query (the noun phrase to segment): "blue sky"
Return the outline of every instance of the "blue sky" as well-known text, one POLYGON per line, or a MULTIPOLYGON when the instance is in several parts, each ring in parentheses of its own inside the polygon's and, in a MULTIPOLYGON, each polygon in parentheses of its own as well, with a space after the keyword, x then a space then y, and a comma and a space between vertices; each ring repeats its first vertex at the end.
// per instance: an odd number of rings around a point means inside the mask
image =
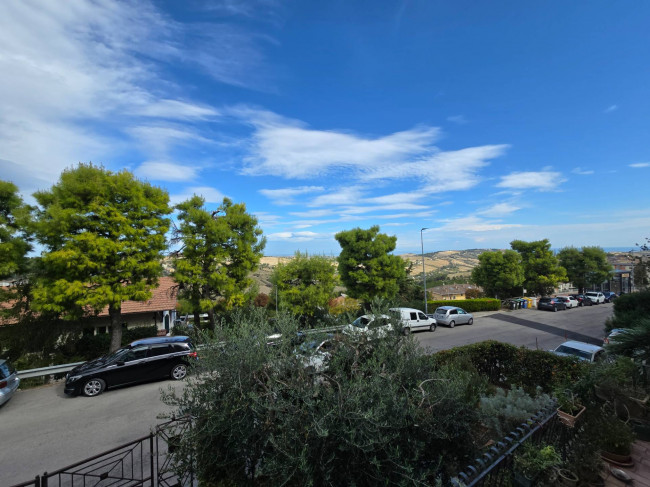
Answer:
POLYGON ((631 248, 650 234, 650 62, 650 2, 395 1, 225 1, 145 2, 9 0, 0 3, 0 178, 15 181, 26 200, 36 190, 50 187, 66 167, 88 160, 114 170, 129 169, 140 178, 167 189, 174 203, 195 193, 203 195, 212 208, 226 195, 257 215, 268 241, 266 255, 291 255, 297 250, 336 256, 340 250, 333 236, 337 231, 374 225, 398 238, 397 253, 420 252, 420 229, 424 226, 424 251, 475 248, 507 248, 511 239, 550 239, 553 247, 593 245, 631 248))

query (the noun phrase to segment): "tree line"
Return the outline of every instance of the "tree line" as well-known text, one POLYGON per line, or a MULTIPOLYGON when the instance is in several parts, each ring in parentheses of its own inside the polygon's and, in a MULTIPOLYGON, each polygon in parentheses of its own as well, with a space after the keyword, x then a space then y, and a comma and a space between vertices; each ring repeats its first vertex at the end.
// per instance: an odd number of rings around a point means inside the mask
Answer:
POLYGON ((532 295, 547 295, 552 293, 559 283, 570 282, 578 288, 581 293, 588 287, 597 285, 608 279, 612 273, 612 267, 607 260, 606 252, 601 247, 584 247, 580 249, 573 247, 565 247, 556 254, 551 250, 551 245, 548 239, 529 242, 519 240, 511 241, 511 249, 503 251, 488 251, 479 255, 479 263, 472 271, 472 281, 482 287, 487 295, 502 299, 523 294, 523 290, 532 295))
MULTIPOLYGON (((266 242, 256 218, 247 212, 245 204, 233 202, 227 198, 213 212, 208 209, 202 196, 196 195, 176 205, 171 205, 168 193, 163 189, 137 179, 128 170, 114 172, 91 163, 65 169, 51 189, 35 192, 36 206, 27 205, 20 196, 17 187, 9 181, 0 181, 0 279, 10 279, 13 285, 2 287, 0 312, 3 319, 78 320, 97 314, 108 307, 111 335, 111 351, 120 347, 122 336, 122 303, 127 300, 147 301, 163 272, 162 261, 168 252, 173 258, 172 276, 178 284, 179 311, 193 314, 197 324, 201 313, 207 313, 210 327, 216 326, 215 314, 250 304, 256 297, 251 273, 258 267, 266 242), (39 257, 29 257, 34 248, 41 251, 39 257)), ((366 301, 375 297, 394 298, 407 280, 407 264, 399 257, 391 254, 396 245, 396 237, 383 234, 376 225, 366 230, 358 228, 338 233, 336 237, 342 249, 337 268, 325 257, 298 254, 289 264, 278 266, 273 277, 282 305, 296 314, 307 315, 326 305, 340 279, 351 297, 366 301)))

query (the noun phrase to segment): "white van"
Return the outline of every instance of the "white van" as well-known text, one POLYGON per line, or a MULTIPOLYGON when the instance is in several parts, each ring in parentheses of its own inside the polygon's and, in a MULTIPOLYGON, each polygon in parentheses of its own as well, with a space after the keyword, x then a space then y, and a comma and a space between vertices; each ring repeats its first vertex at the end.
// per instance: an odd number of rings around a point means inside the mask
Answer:
POLYGON ((437 326, 436 320, 429 317, 419 310, 411 308, 391 308, 389 311, 398 319, 399 319, 404 333, 407 334, 412 331, 425 329, 434 332, 437 326))

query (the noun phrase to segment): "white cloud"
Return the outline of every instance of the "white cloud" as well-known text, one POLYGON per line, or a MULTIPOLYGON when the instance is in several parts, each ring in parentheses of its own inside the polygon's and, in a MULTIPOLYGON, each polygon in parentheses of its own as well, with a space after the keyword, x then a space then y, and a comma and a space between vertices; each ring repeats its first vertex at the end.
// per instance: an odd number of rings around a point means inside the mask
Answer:
POLYGON ((468 123, 468 120, 462 115, 454 115, 456 116, 451 116, 447 117, 448 122, 449 121, 460 125, 468 123))
POLYGON ((322 239, 328 239, 332 238, 332 233, 319 233, 307 231, 302 231, 300 232, 284 232, 272 233, 267 235, 268 241, 282 241, 299 242, 303 242, 322 239))
POLYGON ((619 106, 615 104, 614 104, 612 105, 611 105, 604 110, 604 113, 610 113, 614 111, 618 110, 619 106))
POLYGON ((170 202, 174 205, 186 200, 190 198, 194 195, 202 196, 205 200, 206 203, 222 203, 223 198, 227 196, 215 188, 204 186, 199 186, 197 187, 186 187, 182 193, 170 195, 170 202))
POLYGON ((501 177, 501 182, 497 183, 497 187, 516 189, 536 189, 544 191, 555 190, 562 183, 566 181, 559 172, 545 170, 538 172, 514 172, 508 175, 501 177))
POLYGON ((437 231, 470 232, 489 232, 500 231, 506 229, 519 228, 524 226, 520 224, 507 224, 497 220, 490 220, 481 218, 474 216, 468 216, 455 219, 443 220, 442 219, 443 225, 434 229, 437 231))
POLYGON ((141 106, 134 106, 131 111, 135 114, 150 117, 183 120, 205 120, 214 118, 219 116, 220 112, 211 107, 194 103, 167 99, 160 100, 151 100, 141 106))
POLYGON ((582 169, 581 167, 577 167, 572 170, 572 173, 580 175, 589 175, 594 174, 594 170, 590 170, 582 169))
POLYGON ((302 212, 290 212, 289 214, 293 216, 301 217, 306 218, 316 218, 325 216, 329 216, 335 214, 335 211, 330 209, 320 209, 316 210, 310 210, 302 212))
POLYGON ((629 167, 636 168, 641 168, 650 167, 650 162, 645 162, 641 163, 635 163, 629 164, 629 167))
POLYGON ((305 194, 310 195, 324 191, 324 188, 320 186, 301 186, 301 187, 274 189, 263 189, 259 190, 259 193, 271 199, 276 205, 286 205, 295 204, 294 197, 305 194))
POLYGON ((477 214, 482 215, 492 216, 494 217, 499 216, 503 216, 508 215, 517 211, 522 208, 516 206, 509 203, 498 203, 485 209, 478 211, 477 214))
POLYGON ((138 177, 156 181, 160 181, 181 182, 194 180, 198 174, 198 167, 190 166, 169 162, 155 161, 146 161, 139 166, 134 172, 138 177))

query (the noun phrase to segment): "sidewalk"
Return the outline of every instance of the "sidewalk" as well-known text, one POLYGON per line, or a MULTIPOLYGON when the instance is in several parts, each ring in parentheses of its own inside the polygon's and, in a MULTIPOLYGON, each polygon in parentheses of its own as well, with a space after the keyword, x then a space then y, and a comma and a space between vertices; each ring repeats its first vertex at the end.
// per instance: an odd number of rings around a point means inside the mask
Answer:
POLYGON ((638 440, 632 445, 631 454, 634 464, 633 468, 622 468, 611 465, 607 462, 603 462, 606 467, 605 472, 605 486, 616 487, 621 487, 627 485, 631 485, 639 487, 650 487, 650 443, 638 440), (627 484, 613 476, 610 471, 610 467, 619 468, 629 475, 633 480, 631 484, 627 484))

